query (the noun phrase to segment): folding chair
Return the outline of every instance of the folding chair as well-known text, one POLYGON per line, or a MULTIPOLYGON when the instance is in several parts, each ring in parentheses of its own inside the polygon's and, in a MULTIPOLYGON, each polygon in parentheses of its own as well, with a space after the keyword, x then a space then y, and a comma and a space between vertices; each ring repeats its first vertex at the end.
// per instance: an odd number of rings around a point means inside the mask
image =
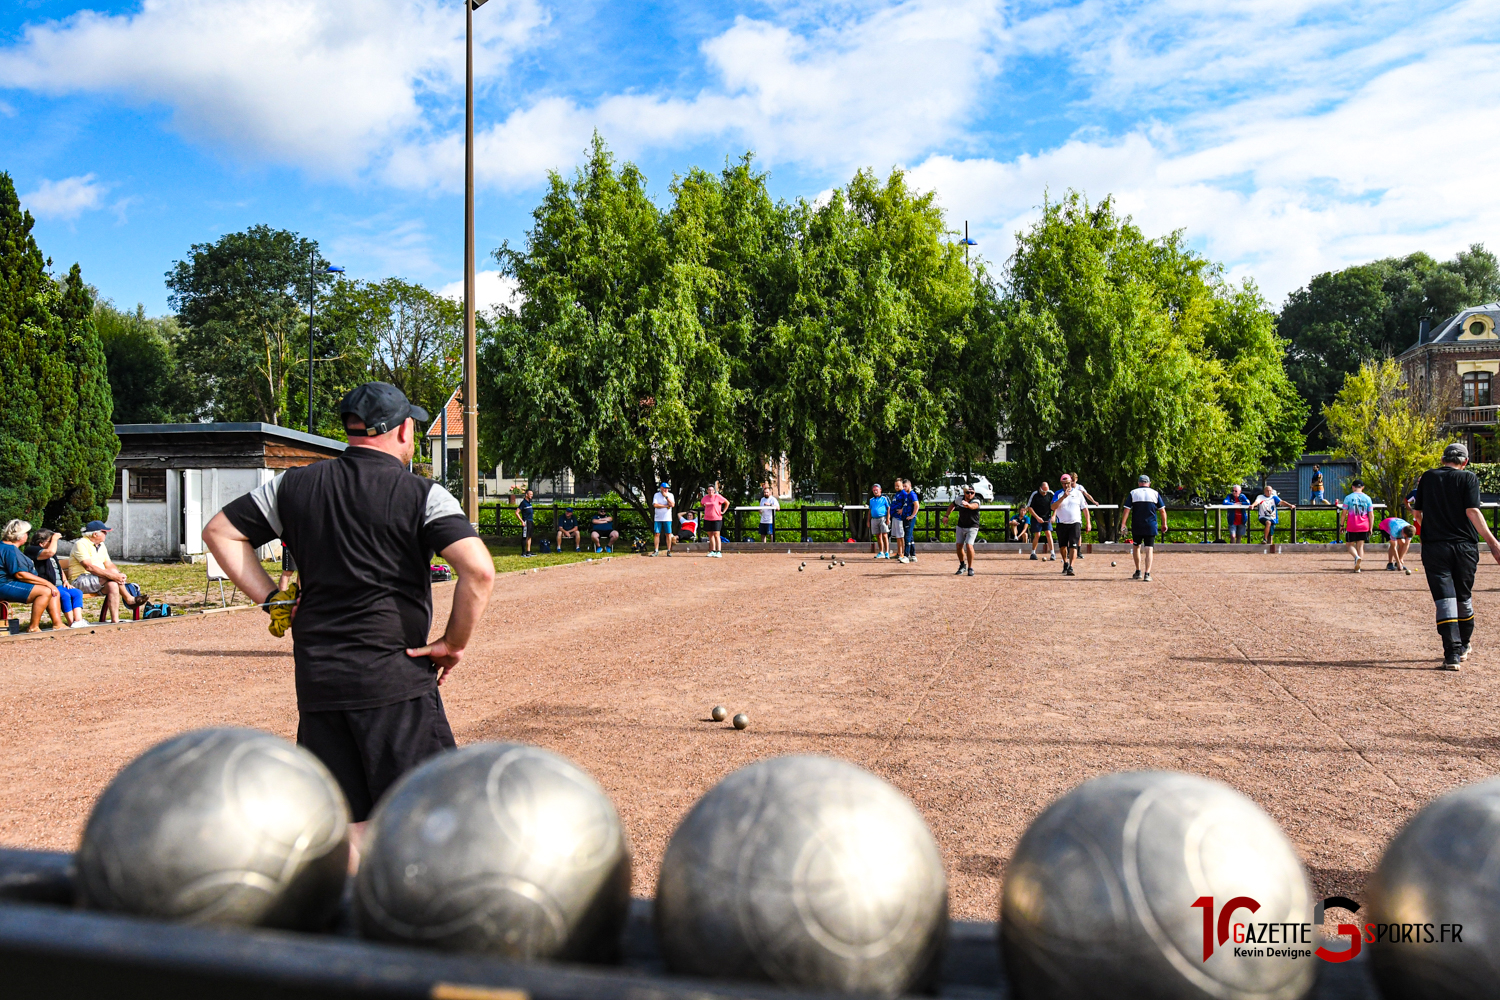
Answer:
MULTIPOLYGON (((202 603, 206 604, 209 598, 209 590, 212 582, 218 582, 221 601, 221 607, 227 606, 222 586, 223 582, 229 578, 223 571, 211 551, 207 553, 205 594, 202 603)), ((237 593, 237 585, 232 584, 232 588, 229 600, 234 600, 237 593)))

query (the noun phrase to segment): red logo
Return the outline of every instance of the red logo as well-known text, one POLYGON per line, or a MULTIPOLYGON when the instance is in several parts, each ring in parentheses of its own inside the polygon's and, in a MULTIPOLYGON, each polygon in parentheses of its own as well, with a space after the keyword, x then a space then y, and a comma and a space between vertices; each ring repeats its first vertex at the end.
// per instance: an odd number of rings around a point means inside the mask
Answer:
POLYGON ((1217 947, 1233 942, 1236 946, 1236 957, 1298 957, 1314 954, 1326 961, 1340 963, 1353 959, 1361 951, 1361 934, 1358 926, 1351 923, 1338 924, 1339 934, 1348 937, 1351 943, 1349 949, 1334 951, 1320 945, 1313 951, 1300 946, 1312 945, 1312 929, 1314 924, 1321 925, 1324 909, 1329 906, 1341 907, 1355 912, 1360 906, 1344 896, 1328 897, 1316 906, 1313 924, 1304 923, 1234 921, 1235 913, 1246 912, 1252 916, 1260 910, 1260 904, 1253 898, 1242 896, 1232 898, 1216 911, 1214 897, 1204 895, 1190 905, 1203 910, 1203 962, 1208 961, 1217 947))

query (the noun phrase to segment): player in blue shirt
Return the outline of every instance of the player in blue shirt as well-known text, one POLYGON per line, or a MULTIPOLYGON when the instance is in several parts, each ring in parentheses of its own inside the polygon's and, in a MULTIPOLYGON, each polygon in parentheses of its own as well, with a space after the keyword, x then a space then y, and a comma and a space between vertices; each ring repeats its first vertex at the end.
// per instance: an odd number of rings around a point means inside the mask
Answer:
POLYGON ((1121 532, 1124 528, 1124 517, 1129 516, 1131 529, 1132 553, 1135 569, 1132 578, 1150 582, 1154 551, 1154 541, 1159 533, 1165 533, 1168 529, 1165 503, 1158 491, 1151 487, 1151 481, 1148 475, 1143 474, 1138 477, 1138 488, 1131 492, 1127 511, 1122 511, 1121 532))
POLYGON ((872 494, 867 503, 870 515, 870 531, 877 548, 874 558, 881 559, 889 559, 890 523, 891 504, 889 498, 883 495, 881 486, 877 483, 872 486, 872 494))
POLYGON ((1222 501, 1223 505, 1231 507, 1244 506, 1247 510, 1230 510, 1226 512, 1231 544, 1237 539, 1242 542, 1248 542, 1248 508, 1251 503, 1249 496, 1244 493, 1240 485, 1233 485, 1229 493, 1222 501))
POLYGON ((908 562, 904 549, 904 539, 903 520, 908 501, 908 495, 902 479, 898 478, 894 480, 896 491, 890 496, 890 516, 891 538, 898 561, 904 565, 908 562))

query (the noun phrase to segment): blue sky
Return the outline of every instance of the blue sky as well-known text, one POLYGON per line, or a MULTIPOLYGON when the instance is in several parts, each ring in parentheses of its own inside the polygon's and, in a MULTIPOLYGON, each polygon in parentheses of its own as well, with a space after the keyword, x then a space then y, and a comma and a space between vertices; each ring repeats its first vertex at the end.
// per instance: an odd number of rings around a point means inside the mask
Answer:
MULTIPOLYGON (((997 0, 609 4, 492 0, 477 13, 479 251, 522 239, 548 170, 572 171, 593 130, 643 168, 662 197, 673 174, 754 150, 780 197, 816 197, 863 167, 908 169, 914 183, 937 191, 955 229, 968 222, 986 257, 1000 264, 1047 194, 1077 188, 1096 200, 1110 193, 1152 234, 1179 228, 1236 278, 1254 278, 1274 304, 1316 272, 1418 248, 1445 257, 1475 241, 1500 249, 1500 143, 1492 136, 1500 106, 1500 22, 1493 2, 1318 3, 1307 0, 1183 0, 1002 3, 997 0)), ((461 277, 462 3, 455 0, 150 0, 107 4, 59 0, 13 0, 0 15, 0 160, 38 220, 37 239, 60 268, 79 260, 88 279, 119 304, 167 310, 162 274, 194 244, 261 222, 310 235, 354 278, 404 277, 448 289, 461 277)), ((506 291, 492 274, 481 285, 492 301, 506 291)))

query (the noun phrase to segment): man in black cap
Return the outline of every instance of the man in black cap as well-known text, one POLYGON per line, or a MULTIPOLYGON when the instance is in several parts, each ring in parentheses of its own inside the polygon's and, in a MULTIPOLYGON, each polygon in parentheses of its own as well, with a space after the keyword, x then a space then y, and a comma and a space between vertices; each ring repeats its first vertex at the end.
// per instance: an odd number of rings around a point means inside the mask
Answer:
POLYGON ((415 448, 416 421, 426 425, 429 416, 392 385, 373 381, 350 391, 340 406, 350 446, 336 459, 292 469, 226 507, 204 528, 204 539, 229 578, 273 615, 272 633, 280 636, 291 619, 299 717, 298 742, 324 761, 345 792, 355 825, 352 839, 356 848, 366 819, 384 792, 406 771, 455 744, 437 688, 458 663, 489 600, 494 577, 493 561, 454 497, 444 487, 407 471, 415 448), (429 564, 437 551, 457 570, 458 580, 444 635, 429 643, 432 612, 429 564), (256 558, 255 549, 278 537, 293 551, 302 591, 279 592, 256 558))
POLYGON ((1465 446, 1456 442, 1444 448, 1441 467, 1424 472, 1419 481, 1412 507, 1422 542, 1421 560, 1436 610, 1437 629, 1444 643, 1443 670, 1459 670, 1461 662, 1469 657, 1474 621, 1471 593, 1479 559, 1478 542, 1482 536, 1495 560, 1500 564, 1500 545, 1483 518, 1478 477, 1465 469, 1470 457, 1465 446))

